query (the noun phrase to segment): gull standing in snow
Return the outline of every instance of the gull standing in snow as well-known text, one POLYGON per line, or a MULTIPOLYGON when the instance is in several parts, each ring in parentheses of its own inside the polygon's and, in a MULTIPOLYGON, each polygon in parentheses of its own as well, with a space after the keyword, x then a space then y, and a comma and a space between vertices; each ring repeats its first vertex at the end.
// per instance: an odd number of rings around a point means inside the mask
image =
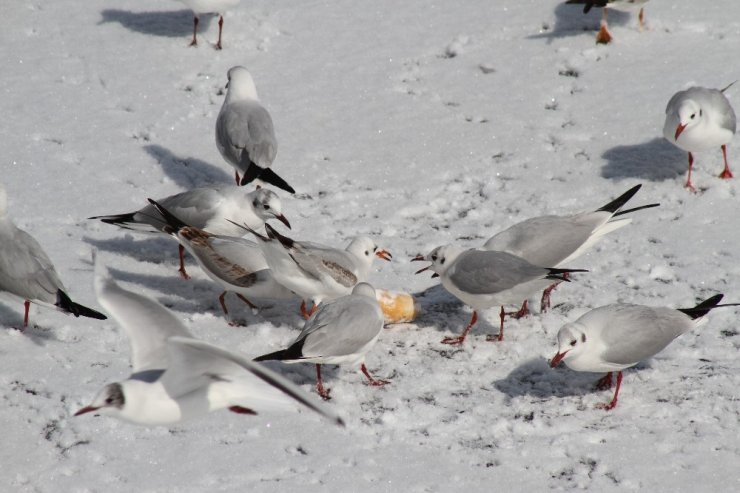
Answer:
POLYGON ((219 26, 218 40, 214 47, 218 50, 222 50, 222 46, 221 39, 222 39, 223 17, 223 13, 227 10, 237 5, 240 0, 179 0, 193 11, 193 35, 192 40, 189 46, 197 46, 197 31, 200 15, 215 13, 219 15, 218 27, 219 26))
MULTIPOLYGON (((493 250, 506 252, 524 259, 533 265, 561 267, 579 257, 592 247, 604 236, 630 223, 632 218, 615 218, 635 211, 658 206, 659 204, 650 204, 626 210, 620 210, 637 192, 642 187, 639 183, 617 198, 597 210, 565 216, 550 215, 531 218, 516 224, 490 238, 483 246, 483 250, 493 250)), ((542 293, 541 312, 550 306, 550 293, 558 285, 544 281, 549 287, 542 293)), ((522 308, 514 315, 518 318, 528 313, 527 300, 523 301, 522 308)))
POLYGON ((693 87, 678 92, 671 97, 666 108, 666 118, 663 131, 664 137, 669 141, 681 149, 688 152, 688 175, 685 187, 693 192, 697 192, 690 180, 694 158, 692 152, 704 150, 719 146, 722 150, 724 161, 724 169, 719 177, 723 179, 728 179, 733 177, 728 164, 726 146, 732 139, 736 130, 736 116, 733 109, 724 93, 734 82, 721 90, 693 87))
POLYGON ((583 14, 588 13, 594 6, 603 8, 602 18, 599 32, 597 33, 596 42, 600 44, 608 44, 613 39, 608 30, 607 19, 609 9, 621 10, 625 11, 640 6, 639 17, 639 24, 641 31, 644 27, 644 5, 649 0, 567 0, 565 4, 584 4, 583 14))
MULTIPOLYGON (((230 186, 197 188, 157 200, 156 201, 187 224, 215 235, 238 236, 244 232, 242 227, 234 224, 234 221, 254 229, 261 227, 269 219, 277 219, 290 228, 290 224, 283 214, 280 198, 273 191, 259 187, 248 194, 242 187, 230 186)), ((164 233, 167 222, 151 203, 137 211, 123 214, 89 217, 127 229, 152 233, 164 233)), ((179 245, 180 273, 185 280, 189 278, 184 265, 184 247, 179 245)))
MULTIPOLYGON (((278 283, 274 278, 257 244, 244 238, 220 235, 212 235, 200 229, 187 225, 157 202, 149 199, 152 204, 167 222, 165 230, 174 236, 179 242, 196 260, 205 273, 224 290, 218 298, 225 315, 229 316, 225 301, 226 292, 233 292, 240 299, 252 308, 257 307, 247 298, 293 299, 296 295, 278 283)), ((236 325, 233 321, 228 325, 236 325)))
POLYGON ((0 184, 0 292, 16 296, 24 300, 24 313, 23 328, 28 326, 30 303, 32 302, 44 305, 54 305, 58 310, 77 316, 82 316, 104 320, 106 315, 72 301, 68 295, 51 261, 38 242, 30 235, 17 227, 7 215, 7 195, 4 187, 0 184))
POLYGON ((564 325, 559 331, 557 336, 559 349, 549 364, 554 368, 562 361, 572 370, 584 372, 608 372, 606 376, 598 381, 597 388, 604 390, 612 387, 612 372, 617 372, 616 389, 612 400, 607 404, 601 404, 597 407, 609 410, 616 406, 622 379, 622 370, 634 366, 638 363, 659 353, 675 339, 684 333, 706 323, 704 316, 714 308, 726 306, 740 306, 740 304, 718 305, 724 295, 718 294, 698 304, 694 308, 676 309, 664 307, 652 307, 630 304, 612 304, 593 309, 574 322, 564 325))
POLYGON ((504 305, 518 303, 540 289, 542 280, 552 280, 569 281, 564 275, 573 272, 587 272, 581 269, 569 269, 547 268, 533 265, 524 259, 506 252, 466 249, 452 245, 436 247, 429 254, 416 256, 412 261, 428 261, 432 264, 419 270, 416 274, 429 270, 434 272, 433 277, 440 277, 442 284, 448 291, 473 309, 472 319, 459 337, 448 337, 442 340, 443 344, 461 345, 477 321, 477 311, 500 305, 500 330, 497 340, 503 341, 505 312, 504 305))
POLYGON ((384 323, 383 313, 377 301, 374 288, 363 281, 354 287, 351 294, 321 304, 306 322, 297 338, 288 348, 258 357, 254 361, 280 360, 286 363, 294 363, 307 362, 316 364, 317 381, 316 390, 324 400, 330 399, 330 389, 324 389, 321 376, 321 364, 354 365, 360 364, 360 368, 372 386, 382 386, 391 382, 374 379, 367 369, 364 360, 366 354, 373 346, 382 330, 384 323))
POLYGON ((278 233, 270 225, 266 224, 267 237, 249 229, 254 235, 275 278, 278 282, 302 298, 301 310, 305 318, 309 317, 319 303, 324 300, 330 300, 350 293, 355 285, 367 279, 374 257, 389 261, 392 257, 390 253, 378 247, 373 240, 365 236, 360 236, 353 239, 344 251, 316 243, 295 241, 278 233), (306 310, 305 300, 310 300, 314 303, 310 313, 306 310))
POLYGON ((227 93, 216 122, 216 146, 223 157, 235 170, 237 184, 244 185, 258 179, 294 194, 293 188, 270 168, 277 154, 277 142, 270 114, 260 103, 252 76, 245 67, 235 66, 228 71, 227 93))
POLYGON ((338 424, 343 424, 342 420, 330 410, 310 399, 304 392, 289 381, 264 367, 236 354, 193 338, 178 318, 171 312, 148 297, 123 289, 113 280, 105 267, 96 260, 95 289, 100 303, 127 334, 131 348, 132 375, 126 380, 106 385, 89 405, 76 412, 75 416, 93 412, 109 415, 135 424, 148 425, 167 425, 202 416, 212 411, 225 408, 235 413, 255 415, 259 412, 294 408, 297 402, 338 424))

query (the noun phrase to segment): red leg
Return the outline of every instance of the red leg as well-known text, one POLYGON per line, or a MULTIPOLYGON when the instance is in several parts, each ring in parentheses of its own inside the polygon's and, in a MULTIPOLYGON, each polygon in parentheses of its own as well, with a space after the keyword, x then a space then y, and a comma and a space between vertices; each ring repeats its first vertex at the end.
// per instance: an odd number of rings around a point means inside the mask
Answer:
POLYGON ((23 328, 25 329, 28 325, 29 316, 30 302, 29 300, 25 300, 24 303, 24 315, 23 328))
POLYGON ((373 378, 367 369, 365 364, 363 363, 362 362, 361 369, 363 373, 368 379, 371 386, 382 386, 386 385, 390 383, 390 381, 386 380, 382 380, 373 378))
POLYGON ((240 406, 231 406, 227 409, 232 412, 239 414, 253 415, 257 415, 257 412, 249 408, 247 408, 240 406))
POLYGON ((643 30, 645 26, 644 15, 644 8, 641 8, 638 16, 639 22, 639 27, 641 31, 643 30))
POLYGON ((225 291, 223 292, 222 292, 218 299, 225 315, 228 317, 228 311, 225 302, 225 295, 228 293, 225 291))
POLYGON ((503 340, 504 330, 504 319, 507 314, 504 310, 504 307, 502 306, 499 314, 500 320, 500 331, 498 335, 491 335, 487 337, 487 341, 492 341, 499 342, 503 340))
POLYGON ((199 23, 199 19, 197 15, 194 15, 193 22, 193 35, 192 40, 189 46, 197 46, 197 28, 199 23))
POLYGON ((460 336, 456 337, 446 337, 440 342, 444 344, 455 345, 461 345, 464 341, 470 331, 477 321, 477 312, 474 310, 470 321, 468 325, 460 336))
POLYGON ((216 50, 221 50, 222 48, 221 40, 222 32, 223 21, 223 17, 224 16, 220 15, 218 23, 219 29, 218 36, 218 40, 215 46, 216 50))
POLYGON ((608 9, 603 7, 603 14, 602 19, 600 25, 600 29, 597 34, 596 41, 597 44, 607 44, 611 42, 612 38, 608 30, 607 25, 607 21, 608 9))
POLYGON ((256 310, 259 308, 251 302, 245 297, 239 293, 235 293, 238 298, 240 299, 250 307, 251 309, 256 310))
POLYGON ((321 376, 321 365, 317 364, 316 363, 317 382, 316 387, 317 391, 321 397, 325 400, 330 400, 330 389, 326 389, 324 388, 321 376))
POLYGON ((182 278, 186 280, 190 279, 190 276, 187 274, 184 263, 184 255, 185 251, 184 246, 180 245, 178 247, 180 267, 179 270, 178 270, 182 278))
POLYGON ((688 154, 688 172, 687 181, 685 185, 685 188, 694 193, 696 193, 696 189, 695 188, 691 182, 691 176, 694 159, 692 154, 690 151, 688 154))
POLYGON ((235 178, 237 186, 240 186, 240 177, 238 171, 235 171, 235 178))
POLYGON ((317 309, 318 307, 314 302, 310 311, 308 311, 306 307, 305 300, 302 300, 302 302, 300 308, 302 316, 306 319, 310 318, 310 317, 317 309))
POLYGON ((529 314, 528 305, 528 300, 524 300, 524 301, 520 309, 516 312, 509 312, 505 314, 509 316, 513 318, 518 319, 526 316, 529 314))
POLYGON ((615 392, 612 400, 608 403, 598 404, 596 407, 599 409, 603 409, 607 411, 615 408, 617 404, 618 400, 618 394, 621 386, 622 380, 622 371, 617 372, 617 380, 615 392))
POLYGON ((733 177, 733 175, 729 168, 727 158, 726 145, 722 145, 721 147, 723 154, 725 167, 723 171, 719 176, 720 178, 724 179, 728 179, 733 177))
POLYGON ((606 390, 612 388, 613 384, 612 379, 612 372, 608 372, 605 376, 598 380, 596 384, 596 388, 599 390, 606 390))

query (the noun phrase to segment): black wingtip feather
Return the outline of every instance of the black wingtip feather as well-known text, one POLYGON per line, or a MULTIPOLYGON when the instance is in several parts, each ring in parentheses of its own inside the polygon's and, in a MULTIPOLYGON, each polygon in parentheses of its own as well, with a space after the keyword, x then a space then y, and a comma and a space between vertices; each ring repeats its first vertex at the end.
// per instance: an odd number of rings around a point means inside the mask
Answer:
POLYGON ((582 269, 566 269, 552 268, 548 268, 548 275, 544 278, 552 280, 559 280, 561 281, 570 282, 569 278, 564 275, 576 272, 589 272, 588 270, 582 269))
MULTIPOLYGON (((677 310, 689 315, 692 319, 696 319, 702 317, 714 308, 718 307, 719 303, 722 299, 724 295, 722 294, 717 294, 701 302, 694 307, 685 309, 679 309, 677 310)), ((721 305, 724 306, 735 306, 733 305, 721 305)))
POLYGON ((627 191, 620 196, 597 210, 598 211, 603 211, 610 212, 614 214, 627 202, 635 195, 642 185, 638 184, 627 191))
POLYGON ((76 317, 82 316, 102 320, 106 320, 107 316, 99 312, 79 304, 73 302, 65 292, 61 290, 57 290, 57 301, 56 306, 66 312, 72 314, 76 317))
POLYGON ((302 340, 295 343, 286 349, 277 351, 260 356, 253 359, 255 362, 278 360, 278 361, 285 360, 295 360, 303 358, 302 349, 304 341, 302 340))
POLYGON ((120 225, 125 223, 129 223, 136 222, 134 218, 134 212, 116 215, 100 216, 95 216, 87 218, 89 219, 98 219, 105 223, 115 225, 120 225))
POLYGON ((181 229, 188 226, 187 224, 178 218, 170 212, 160 204, 154 200, 150 198, 148 198, 149 203, 153 205, 156 209, 162 216, 167 223, 167 227, 164 228, 165 232, 171 234, 175 233, 181 229))
POLYGON ((288 237, 282 235, 275 230, 272 226, 265 222, 265 229, 269 238, 273 239, 277 239, 285 248, 292 248, 295 241, 288 237))
POLYGON ((240 181, 240 186, 244 186, 259 178, 264 169, 260 167, 254 163, 250 161, 245 172, 240 181))
POLYGON ((283 179, 278 175, 270 168, 265 168, 259 176, 259 179, 276 187, 286 191, 292 194, 295 194, 295 190, 283 179))

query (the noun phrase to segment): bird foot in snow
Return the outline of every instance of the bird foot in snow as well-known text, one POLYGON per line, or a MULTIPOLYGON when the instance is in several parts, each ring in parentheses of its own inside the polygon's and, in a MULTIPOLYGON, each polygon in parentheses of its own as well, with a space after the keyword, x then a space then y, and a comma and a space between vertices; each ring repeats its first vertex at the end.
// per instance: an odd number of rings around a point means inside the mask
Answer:
POLYGON ((442 340, 441 343, 455 346, 460 345, 464 342, 466 337, 464 336, 459 336, 457 337, 447 337, 442 340))

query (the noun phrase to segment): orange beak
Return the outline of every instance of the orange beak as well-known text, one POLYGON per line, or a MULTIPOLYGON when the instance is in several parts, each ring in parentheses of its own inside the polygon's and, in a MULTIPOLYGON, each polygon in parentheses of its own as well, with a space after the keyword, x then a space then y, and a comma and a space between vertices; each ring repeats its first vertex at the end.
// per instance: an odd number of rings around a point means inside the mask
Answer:
POLYGON ((382 259, 387 261, 391 261, 392 257, 391 253, 383 249, 379 249, 375 254, 377 256, 382 259))
POLYGON ((676 129, 674 140, 677 140, 679 136, 683 131, 686 127, 686 124, 679 124, 676 129))
POLYGON ((84 414, 92 412, 97 411, 99 408, 91 406, 86 406, 75 413, 74 416, 78 416, 84 414))
POLYGON ((561 353, 559 352, 553 357, 550 363, 551 368, 555 368, 563 359, 567 353, 569 351, 566 351, 561 353))

